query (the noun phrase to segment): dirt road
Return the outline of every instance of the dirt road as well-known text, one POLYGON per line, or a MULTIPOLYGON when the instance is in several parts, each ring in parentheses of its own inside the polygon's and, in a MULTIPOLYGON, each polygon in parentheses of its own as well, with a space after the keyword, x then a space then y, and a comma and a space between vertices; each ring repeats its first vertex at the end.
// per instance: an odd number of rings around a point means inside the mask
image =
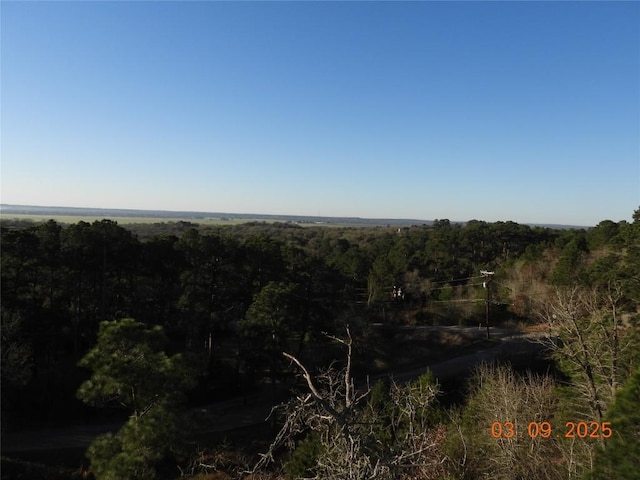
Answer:
MULTIPOLYGON (((76 465, 81 462, 84 449, 99 435, 109 432, 116 432, 123 423, 114 424, 91 426, 84 425, 7 433, 2 435, 1 444, 3 456, 30 459, 48 463, 71 454, 79 459, 76 465)), ((480 363, 498 359, 522 366, 535 361, 542 347, 535 342, 531 335, 515 334, 511 331, 495 329, 491 331, 495 338, 502 338, 497 344, 485 344, 482 350, 464 354, 429 366, 437 378, 442 381, 466 378, 470 370, 480 363)), ((268 388, 264 391, 246 398, 237 398, 208 405, 200 409, 195 413, 201 416, 200 435, 207 438, 228 432, 253 426, 264 426, 271 409, 271 395, 268 388)), ((411 381, 425 372, 427 365, 401 371, 388 373, 398 382, 411 381)), ((474 327, 413 327, 420 328, 462 330, 469 330, 474 327)), ((477 334, 483 336, 484 332, 477 334)))

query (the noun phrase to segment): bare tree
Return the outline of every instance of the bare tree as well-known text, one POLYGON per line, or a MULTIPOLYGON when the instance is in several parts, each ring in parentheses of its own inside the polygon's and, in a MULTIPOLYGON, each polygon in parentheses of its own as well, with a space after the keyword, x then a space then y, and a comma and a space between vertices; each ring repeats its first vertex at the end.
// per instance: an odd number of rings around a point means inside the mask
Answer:
MULTIPOLYGON (((555 436, 551 431, 555 409, 554 383, 550 377, 528 373, 519 377, 510 367, 483 364, 476 370, 472 384, 474 388, 459 420, 452 422, 460 424, 462 442, 451 455, 453 461, 457 460, 457 470, 460 478, 490 478, 498 480, 526 480, 530 479, 559 480, 567 477, 559 463, 562 458, 555 436)), ((456 437, 452 437, 455 446, 456 437)))
POLYGON ((575 286, 555 289, 553 300, 540 305, 539 314, 550 326, 549 334, 541 340, 570 376, 572 384, 580 393, 587 409, 579 412, 585 418, 601 422, 608 407, 612 402, 621 380, 630 369, 629 365, 621 365, 621 361, 632 347, 634 339, 630 328, 623 328, 620 318, 620 310, 624 299, 620 283, 612 281, 599 288, 587 288, 575 286))
MULTIPOLYGON (((634 363, 638 361, 638 328, 623 323, 621 313, 627 306, 621 283, 615 280, 591 288, 574 286, 555 289, 553 299, 539 306, 540 317, 550 325, 548 335, 539 340, 545 345, 564 373, 569 376, 570 392, 578 393, 564 398, 571 415, 562 420, 574 422, 583 421, 602 423, 606 418, 608 409, 612 405, 619 387, 627 377, 634 363)), ((592 470, 597 444, 574 439, 559 444, 569 476, 592 470)), ((599 436, 600 445, 604 444, 603 438, 599 436)))
POLYGON ((363 388, 357 388, 351 374, 353 340, 347 327, 347 339, 330 337, 347 347, 346 366, 340 370, 329 369, 314 378, 297 358, 287 353, 282 353, 299 369, 309 392, 301 394, 282 406, 283 425, 269 449, 262 457, 254 469, 258 470, 273 460, 275 451, 283 446, 292 451, 295 447, 295 437, 304 432, 315 432, 319 437, 322 448, 316 460, 313 479, 333 480, 368 479, 437 479, 445 474, 441 449, 445 434, 444 427, 430 428, 428 411, 432 408, 438 390, 436 385, 424 380, 403 387, 392 383, 389 395, 389 409, 385 414, 364 401, 372 392, 368 384, 363 388), (385 439, 381 434, 382 430, 386 432, 385 439))

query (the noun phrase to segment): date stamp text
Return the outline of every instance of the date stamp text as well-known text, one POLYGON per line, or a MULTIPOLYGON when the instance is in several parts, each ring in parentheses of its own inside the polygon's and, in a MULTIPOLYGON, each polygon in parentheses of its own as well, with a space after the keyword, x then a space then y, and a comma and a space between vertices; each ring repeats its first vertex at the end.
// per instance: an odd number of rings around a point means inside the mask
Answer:
POLYGON ((515 423, 509 421, 501 422, 496 421, 491 424, 491 436, 496 439, 527 438, 533 439, 538 438, 573 438, 588 439, 610 438, 613 433, 610 422, 587 422, 581 421, 577 422, 569 421, 565 423, 564 428, 553 428, 550 422, 545 421, 541 422, 529 422, 526 428, 526 432, 518 427, 515 423))

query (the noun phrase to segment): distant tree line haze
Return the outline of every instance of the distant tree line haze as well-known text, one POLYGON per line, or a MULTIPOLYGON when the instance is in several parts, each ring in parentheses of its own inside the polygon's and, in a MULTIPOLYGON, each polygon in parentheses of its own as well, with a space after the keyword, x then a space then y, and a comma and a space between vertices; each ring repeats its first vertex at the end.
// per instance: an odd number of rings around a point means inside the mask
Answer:
MULTIPOLYGON (((556 229, 501 222, 470 221, 460 225, 441 218, 428 225, 332 228, 261 222, 216 226, 185 222, 121 225, 112 220, 70 223, 1 221, 1 289, 2 433, 65 425, 120 423, 119 431, 98 437, 86 452, 85 474, 99 479, 413 479, 640 479, 640 207, 630 222, 605 220, 590 229, 556 229), (205 405, 225 401, 240 408, 258 396, 277 408, 270 418, 269 434, 248 444, 213 445, 196 439, 207 414, 205 405), (426 368, 435 362, 486 351, 507 351, 515 335, 533 352, 525 365, 484 364, 456 385, 457 397, 447 397, 449 387, 426 368), (422 374, 402 383, 388 374, 423 368, 422 374), (545 369, 533 368, 541 360, 545 369)), ((18 478, 58 478, 44 471, 28 477, 29 466, 18 478)), ((3 470, 23 467, 3 455, 3 470)))

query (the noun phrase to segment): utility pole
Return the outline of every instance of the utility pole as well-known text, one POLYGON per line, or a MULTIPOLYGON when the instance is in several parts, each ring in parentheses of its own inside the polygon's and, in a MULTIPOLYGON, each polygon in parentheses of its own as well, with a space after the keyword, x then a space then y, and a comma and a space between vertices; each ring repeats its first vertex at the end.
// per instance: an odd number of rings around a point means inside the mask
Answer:
POLYGON ((489 291, 489 284, 491 280, 494 273, 493 271, 488 271, 484 270, 480 272, 485 279, 483 282, 483 286, 485 289, 485 303, 486 325, 486 338, 489 339, 490 337, 490 329, 489 322, 490 314, 489 316, 490 311, 489 302, 490 298, 489 291))

